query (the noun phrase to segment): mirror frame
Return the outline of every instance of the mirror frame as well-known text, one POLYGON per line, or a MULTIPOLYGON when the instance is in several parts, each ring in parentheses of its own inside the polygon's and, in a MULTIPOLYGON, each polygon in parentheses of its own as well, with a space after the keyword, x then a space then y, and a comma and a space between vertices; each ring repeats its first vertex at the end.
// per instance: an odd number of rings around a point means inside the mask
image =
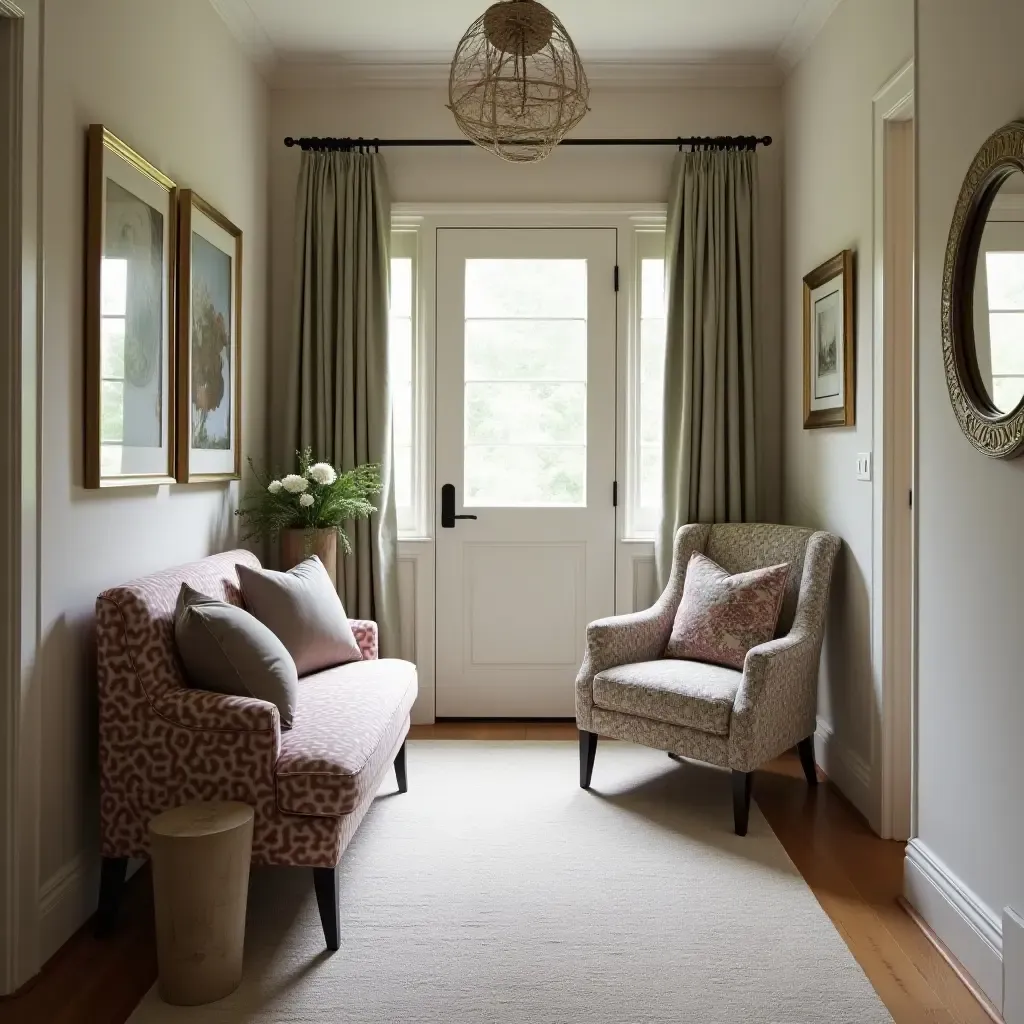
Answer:
POLYGON ((976 449, 989 457, 1007 459, 1024 454, 1024 399, 1008 414, 996 408, 981 378, 977 360, 974 324, 974 293, 979 249, 993 200, 1007 178, 1016 171, 1024 172, 1024 121, 1016 121, 1003 126, 988 138, 976 155, 962 185, 951 225, 944 263, 941 316, 943 355, 947 385, 954 412, 964 434, 976 449))

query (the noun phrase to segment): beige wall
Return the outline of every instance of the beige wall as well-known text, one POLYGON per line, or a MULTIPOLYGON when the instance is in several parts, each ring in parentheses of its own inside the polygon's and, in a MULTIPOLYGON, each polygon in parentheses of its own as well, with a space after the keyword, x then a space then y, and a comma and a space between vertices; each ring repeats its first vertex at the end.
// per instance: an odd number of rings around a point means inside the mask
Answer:
MULTIPOLYGON (((912 900, 999 1006, 1000 995, 999 926, 1004 906, 1024 914, 1024 806, 1021 795, 1024 761, 1021 727, 1024 722, 1024 632, 1021 628, 1021 576, 1024 569, 1024 461, 992 461, 977 453, 960 433, 947 396, 940 343, 940 288, 945 245, 958 191, 976 151, 991 131, 1024 114, 1024 71, 1019 44, 1024 35, 1024 6, 1014 0, 927 0, 918 11, 919 281, 919 655, 917 753, 918 837, 909 850, 907 880, 912 900)), ((1020 979, 1024 963, 1005 966, 1020 979)))
POLYGON ((913 57, 913 0, 848 0, 840 5, 789 78, 784 89, 785 151, 785 249, 784 314, 783 499, 786 521, 832 530, 846 542, 834 578, 829 626, 823 657, 819 704, 819 759, 869 818, 877 820, 878 767, 873 736, 877 734, 880 699, 874 688, 871 660, 873 484, 856 480, 856 453, 873 451, 872 323, 873 199, 873 98, 890 77, 913 57), (856 427, 803 430, 802 278, 825 260, 849 247, 856 257, 856 427))
POLYGON ((82 310, 85 126, 101 121, 183 186, 193 187, 245 232, 243 335, 244 443, 248 453, 264 453, 267 91, 206 0, 47 0, 45 28, 44 179, 45 313, 43 354, 41 600, 42 651, 39 678, 43 711, 40 863, 43 956, 66 938, 95 904, 94 872, 97 841, 95 698, 92 627, 94 599, 103 588, 156 569, 195 559, 233 543, 234 487, 163 487, 99 493, 82 490, 82 310))
MULTIPOLYGON (((762 397, 763 502, 766 517, 775 517, 780 509, 779 477, 781 184, 782 152, 780 94, 777 88, 680 88, 657 90, 614 88, 598 85, 592 90, 591 111, 578 134, 615 137, 769 133, 777 143, 761 152, 761 239, 763 272, 760 307, 763 350, 762 397)), ((646 203, 666 201, 674 155, 672 149, 619 148, 590 150, 562 149, 538 165, 510 165, 482 151, 413 149, 386 150, 386 162, 393 200, 405 202, 646 203)), ((293 280, 293 214, 299 151, 282 146, 284 136, 458 137, 443 87, 355 89, 290 89, 274 91, 271 102, 271 291, 275 345, 273 382, 285 381, 293 280)), ((279 413, 284 403, 278 389, 271 408, 279 413)), ((274 456, 288 455, 271 441, 274 456)))

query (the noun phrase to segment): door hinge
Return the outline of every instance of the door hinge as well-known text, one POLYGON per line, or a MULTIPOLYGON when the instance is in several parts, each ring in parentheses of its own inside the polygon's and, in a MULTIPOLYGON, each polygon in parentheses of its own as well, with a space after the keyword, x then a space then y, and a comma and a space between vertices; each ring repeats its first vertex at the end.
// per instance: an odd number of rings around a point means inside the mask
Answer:
POLYGON ((909 492, 909 506, 912 510, 913 506, 913 492, 911 489, 909 492))
POLYGON ((618 507, 618 486, 617 481, 613 481, 612 490, 613 503, 613 507, 618 507))
POLYGON ((615 265, 614 270, 614 290, 617 294, 620 289, 620 269, 618 265, 615 265))

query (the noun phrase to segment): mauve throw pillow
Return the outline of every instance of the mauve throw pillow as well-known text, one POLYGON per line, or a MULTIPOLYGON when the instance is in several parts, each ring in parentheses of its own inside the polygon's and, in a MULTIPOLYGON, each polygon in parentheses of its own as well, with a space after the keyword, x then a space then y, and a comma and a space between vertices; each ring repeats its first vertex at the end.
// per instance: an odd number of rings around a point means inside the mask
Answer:
POLYGON ((313 555, 287 572, 251 568, 243 565, 236 566, 246 607, 279 638, 293 658, 300 677, 349 662, 362 661, 362 655, 337 591, 320 559, 313 555))
POLYGON ((175 613, 174 630, 176 645, 190 684, 196 688, 232 695, 251 697, 271 702, 278 707, 282 729, 291 728, 296 707, 298 679, 295 663, 286 648, 274 633, 243 608, 205 596, 183 583, 180 590, 175 613))
POLYGON ((783 564, 732 575, 705 555, 695 552, 691 557, 686 570, 683 594, 666 651, 665 657, 700 661, 742 670, 747 651, 773 638, 784 598, 790 565, 783 564))

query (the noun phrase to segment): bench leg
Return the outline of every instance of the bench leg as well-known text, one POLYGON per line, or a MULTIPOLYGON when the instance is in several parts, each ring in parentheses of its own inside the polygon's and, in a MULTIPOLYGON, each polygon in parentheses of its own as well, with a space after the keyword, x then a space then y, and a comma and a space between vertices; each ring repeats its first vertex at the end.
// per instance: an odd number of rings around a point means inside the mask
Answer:
POLYGON ((113 933, 116 923, 127 871, 128 857, 104 857, 101 864, 100 885, 98 907, 94 923, 94 931, 97 938, 105 938, 113 933))
POLYGON ((395 758, 394 765, 398 787, 398 792, 403 794, 407 792, 408 788, 407 781, 406 754, 406 744, 404 741, 395 758))
POLYGON ((338 872, 336 868, 313 868, 314 885, 327 949, 333 951, 338 950, 340 937, 339 924, 339 905, 338 872))

